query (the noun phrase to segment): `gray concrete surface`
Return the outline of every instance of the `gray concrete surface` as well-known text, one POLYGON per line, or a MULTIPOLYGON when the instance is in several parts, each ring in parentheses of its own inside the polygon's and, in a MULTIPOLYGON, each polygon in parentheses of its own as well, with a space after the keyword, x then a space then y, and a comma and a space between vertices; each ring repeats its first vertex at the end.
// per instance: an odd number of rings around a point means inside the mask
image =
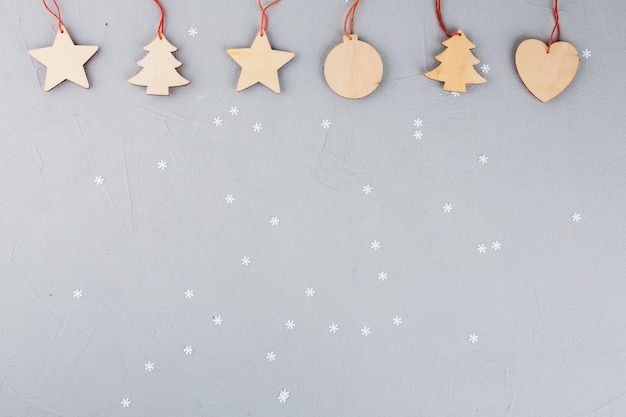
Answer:
POLYGON ((92 89, 86 90, 66 82, 48 94, 42 91, 45 70, 26 51, 52 44, 56 23, 38 1, 5 0, 0 3, 0 97, 0 335, 0 415, 15 417, 143 416, 148 417, 296 416, 423 417, 460 416, 620 416, 626 413, 625 139, 624 1, 561 1, 562 39, 591 52, 566 92, 543 105, 524 88, 514 69, 514 49, 526 37, 546 40, 553 25, 550 0, 443 2, 448 27, 462 28, 477 47, 473 53, 490 68, 486 82, 455 98, 422 74, 434 67, 443 39, 430 1, 361 1, 354 32, 379 50, 386 68, 381 87, 368 98, 353 102, 334 95, 323 81, 322 64, 327 53, 341 40, 343 19, 350 4, 339 0, 285 0, 269 10, 269 35, 275 48, 295 52, 297 57, 280 71, 283 92, 278 96, 260 85, 237 94, 238 67, 224 49, 250 45, 261 18, 255 1, 164 0, 167 38, 179 48, 180 73, 192 82, 166 98, 146 96, 143 88, 128 84, 156 31, 158 16, 153 2, 60 0, 65 23, 76 43, 100 45, 100 51, 86 66, 92 89), (416 118, 423 119, 422 140, 413 139, 416 118), (277 400, 282 389, 290 392, 285 404, 277 400))

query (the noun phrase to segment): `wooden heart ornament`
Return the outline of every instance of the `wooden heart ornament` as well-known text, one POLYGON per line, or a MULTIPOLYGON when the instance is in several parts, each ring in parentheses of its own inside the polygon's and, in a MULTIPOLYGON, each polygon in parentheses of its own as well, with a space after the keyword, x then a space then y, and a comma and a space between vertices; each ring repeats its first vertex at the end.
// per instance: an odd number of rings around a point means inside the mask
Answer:
POLYGON ((561 93, 572 81, 577 71, 579 63, 579 56, 575 47, 569 43, 560 41, 552 44, 549 52, 546 44, 536 39, 527 39, 518 46, 515 57, 516 66, 520 77, 525 85, 532 94, 542 102, 547 102, 561 93))

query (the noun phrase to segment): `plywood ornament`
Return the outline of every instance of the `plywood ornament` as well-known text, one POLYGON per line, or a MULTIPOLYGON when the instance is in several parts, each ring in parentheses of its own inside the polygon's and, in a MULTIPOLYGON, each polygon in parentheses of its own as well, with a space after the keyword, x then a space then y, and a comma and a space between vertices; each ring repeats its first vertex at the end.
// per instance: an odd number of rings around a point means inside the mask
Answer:
POLYGON ((448 91, 462 93, 466 93, 466 85, 471 84, 481 84, 487 81, 473 67, 481 62, 470 51, 476 47, 466 36, 462 30, 459 30, 448 39, 442 43, 447 49, 443 52, 434 58, 442 64, 424 75, 431 79, 444 82, 443 90, 448 91))
POLYGON ((252 44, 249 48, 229 49, 225 52, 241 67, 241 70, 236 89, 239 92, 258 83, 262 84, 277 94, 281 92, 278 74, 278 70, 281 68, 295 57, 295 53, 276 50, 272 49, 266 32, 258 33, 252 44))
POLYGON ((260 29, 251 46, 247 48, 227 49, 227 53, 241 68, 240 75, 235 89, 239 92, 260 82, 272 91, 278 94, 281 92, 278 74, 278 70, 294 58, 295 54, 291 52, 281 51, 272 49, 267 34, 268 21, 267 10, 282 0, 274 0, 266 6, 262 5, 261 0, 258 0, 258 4, 261 11, 261 18, 260 29))
POLYGON ((536 39, 527 39, 518 46, 515 56, 516 68, 523 83, 534 96, 542 102, 549 101, 564 91, 574 78, 577 72, 580 60, 576 48, 569 43, 560 41, 560 28, 558 12, 558 0, 555 0, 553 9, 555 24, 548 44, 536 39), (552 42, 556 31, 557 41, 552 42))
POLYGON ((337 94, 348 99, 357 99, 365 97, 372 93, 380 85, 383 74, 383 62, 377 51, 369 44, 359 40, 356 33, 349 36, 344 35, 342 43, 333 48, 327 57, 324 66, 324 74, 327 84, 337 94))
POLYGON ((168 41, 163 34, 159 34, 151 43, 143 48, 149 53, 141 60, 137 64, 144 69, 127 81, 134 85, 143 86, 147 87, 146 94, 150 95, 169 96, 169 87, 175 87, 188 85, 189 81, 180 75, 176 69, 182 66, 182 62, 178 61, 172 54, 178 49, 168 41))
POLYGON ((343 42, 332 49, 325 60, 324 67, 324 74, 327 84, 336 94, 349 99, 359 99, 367 96, 377 89, 381 82, 383 74, 383 62, 377 50, 369 44, 360 40, 357 34, 353 34, 353 29, 355 13, 360 0, 355 0, 348 12, 344 21, 344 31, 343 42), (350 19, 350 29, 348 32, 347 23, 350 19))
POLYGON ((93 45, 75 45, 62 21, 59 7, 56 0, 53 0, 56 7, 56 13, 50 9, 44 0, 43 2, 44 6, 58 21, 58 31, 52 46, 30 50, 29 54, 42 64, 46 66, 46 74, 44 84, 44 91, 48 92, 66 80, 68 80, 84 88, 89 88, 89 82, 85 71, 84 66, 95 54, 99 48, 93 45))
POLYGON ((188 85, 190 81, 182 77, 176 69, 182 66, 182 62, 178 61, 172 54, 178 49, 168 41, 164 34, 164 28, 165 12, 159 0, 154 0, 161 13, 161 17, 157 31, 157 37, 143 49, 149 53, 141 60, 137 64, 143 69, 128 81, 130 84, 147 87, 145 93, 149 95, 166 96, 170 96, 169 88, 188 85))
POLYGON ((560 41, 552 44, 549 53, 547 52, 548 46, 542 41, 535 39, 527 39, 520 44, 516 51, 515 60, 518 73, 523 83, 534 96, 542 102, 547 102, 563 92, 575 77, 579 64, 579 56, 575 47, 567 42, 560 41))

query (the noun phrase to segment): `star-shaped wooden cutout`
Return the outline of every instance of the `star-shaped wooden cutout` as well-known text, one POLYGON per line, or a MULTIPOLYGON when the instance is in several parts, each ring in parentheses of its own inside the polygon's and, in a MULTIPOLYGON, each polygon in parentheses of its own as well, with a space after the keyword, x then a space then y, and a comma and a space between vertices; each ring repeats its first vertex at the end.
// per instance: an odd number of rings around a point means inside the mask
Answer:
POLYGON ((241 91, 257 83, 261 83, 276 93, 280 93, 280 85, 278 75, 278 70, 295 57, 295 53, 275 50, 272 49, 266 32, 262 34, 258 33, 250 48, 230 49, 226 51, 231 58, 241 66, 241 71, 237 86, 237 91, 241 91))
POLYGON ((89 88, 89 83, 84 69, 84 65, 98 50, 98 46, 88 45, 75 45, 72 40, 67 30, 62 26, 56 36, 52 46, 48 47, 30 50, 29 53, 32 57, 47 67, 44 85, 44 91, 49 91, 64 81, 69 80, 84 88, 89 88))

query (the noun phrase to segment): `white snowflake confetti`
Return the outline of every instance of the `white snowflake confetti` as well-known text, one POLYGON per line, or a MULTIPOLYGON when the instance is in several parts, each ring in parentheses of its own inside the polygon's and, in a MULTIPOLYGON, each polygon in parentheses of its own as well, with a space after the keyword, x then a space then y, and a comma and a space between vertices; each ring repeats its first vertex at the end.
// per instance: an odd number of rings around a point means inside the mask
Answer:
POLYGON ((81 289, 75 289, 73 292, 73 297, 77 299, 80 299, 83 295, 83 293, 81 289))
POLYGON ((388 279, 388 275, 387 272, 383 271, 382 271, 378 273, 378 279, 384 282, 384 281, 388 279))
POLYGON ((192 346, 188 345, 184 347, 183 351, 185 355, 192 355, 194 350, 192 346))
POLYGON ((266 356, 266 359, 271 362, 272 360, 273 362, 276 358, 276 354, 273 352, 268 352, 266 356))
POLYGON ((487 248, 486 247, 484 244, 480 244, 477 248, 477 251, 482 254, 485 253, 487 248))
POLYGON ((372 193, 372 187, 368 184, 364 186, 363 185, 363 190, 362 190, 364 194, 368 195, 372 193))
POLYGON ((485 164, 488 162, 488 157, 486 155, 482 154, 480 156, 479 154, 478 160, 480 163, 484 165, 485 164))
POLYGON ((150 362, 145 363, 145 365, 144 366, 146 371, 151 372, 155 369, 154 363, 150 362))
POLYGON ((380 247, 380 242, 376 240, 375 240, 370 243, 371 247, 371 249, 376 250, 378 250, 380 247))
POLYGON ((270 222, 271 225, 274 226, 278 226, 280 222, 280 219, 277 217, 271 217, 270 222))
POLYGON ((582 218, 582 215, 579 213, 578 212, 574 212, 571 217, 573 222, 580 222, 582 218))
POLYGON ((158 162, 158 168, 162 170, 165 170, 167 167, 167 162, 163 160, 162 160, 158 162))
POLYGON ((287 401, 290 396, 290 394, 288 390, 287 389, 283 389, 279 394, 278 398, 279 402, 284 403, 287 401))
POLYGON ((262 125, 259 123, 255 123, 253 126, 253 130, 258 133, 259 132, 262 130, 262 125))
POLYGON ((184 292, 185 298, 190 299, 192 299, 194 296, 194 291, 190 289, 188 289, 184 292))
POLYGON ((307 288, 307 290, 305 292, 308 298, 309 297, 313 297, 315 293, 314 289, 312 288, 307 288))
POLYGON ((482 64, 480 68, 481 72, 485 73, 485 74, 489 73, 490 69, 491 69, 489 64, 482 64))
POLYGON ((324 119, 323 121, 322 119, 321 126, 324 128, 322 129, 326 129, 330 128, 331 123, 328 119, 324 119))
POLYGON ((233 203, 235 200, 235 198, 233 194, 227 194, 225 198, 226 203, 229 204, 233 204, 233 203))
POLYGON ((422 139, 423 138, 423 134, 421 130, 418 130, 414 131, 413 135, 416 140, 422 139))
POLYGON ((287 329, 291 330, 294 329, 295 325, 295 322, 292 320, 288 320, 285 324, 287 328, 287 329))
POLYGON ((418 118, 419 119, 415 119, 413 122, 414 127, 418 127, 416 128, 422 127, 423 123, 422 119, 418 118))
POLYGON ((364 326, 361 330, 361 334, 364 336, 368 336, 371 332, 369 327, 364 326))
POLYGON ((103 177, 101 176, 96 176, 94 180, 94 183, 98 185, 102 185, 104 181, 103 177))
POLYGON ((120 403, 122 407, 126 408, 130 407, 131 403, 130 399, 128 398, 122 398, 122 399, 120 403))
POLYGON ((591 51, 588 49, 586 49, 582 51, 582 56, 586 59, 590 58, 591 56, 591 51))
POLYGON ((222 125, 223 121, 224 120, 220 117, 215 117, 213 120, 213 124, 217 127, 222 125))
POLYGON ((197 29, 193 27, 191 27, 188 31, 189 36, 194 37, 198 34, 197 29))
POLYGON ((443 211, 446 213, 450 213, 453 209, 453 207, 451 203, 445 203, 443 207, 443 211))
POLYGON ((473 344, 478 342, 478 335, 474 333, 470 335, 469 336, 469 342, 471 342, 473 344))
POLYGON ((244 256, 241 260, 241 262, 243 266, 247 266, 251 263, 251 259, 247 256, 244 256))
POLYGON ((393 324, 397 326, 400 326, 398 325, 402 324, 402 318, 396 315, 393 319, 393 324))
POLYGON ((329 329, 331 333, 335 333, 339 330, 339 326, 337 324, 333 323, 332 322, 330 326, 329 324, 329 329))
POLYGON ((456 92, 451 92, 451 95, 454 97, 460 97, 460 93, 456 92))
POLYGON ((501 249, 501 243, 499 241, 496 241, 492 242, 492 249, 495 251, 497 251, 501 249))
POLYGON ((222 316, 214 316, 212 320, 215 326, 221 326, 223 321, 224 320, 220 317, 222 316))
POLYGON ((231 115, 232 116, 237 116, 239 112, 239 111, 238 107, 234 106, 232 106, 229 111, 229 112, 231 115))

